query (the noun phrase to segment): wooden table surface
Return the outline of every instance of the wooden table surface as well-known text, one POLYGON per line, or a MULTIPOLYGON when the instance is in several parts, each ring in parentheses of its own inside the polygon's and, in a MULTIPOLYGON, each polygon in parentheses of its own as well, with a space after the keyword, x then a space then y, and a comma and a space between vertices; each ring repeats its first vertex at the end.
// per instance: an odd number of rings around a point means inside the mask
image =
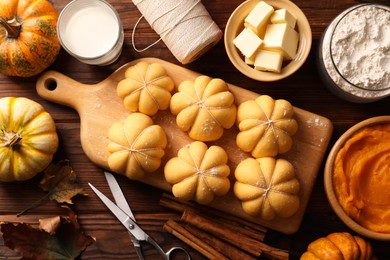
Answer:
MULTIPOLYGON (((316 65, 317 50, 320 37, 329 23, 342 11, 363 1, 341 0, 293 0, 305 14, 311 26, 313 38, 312 48, 309 57, 303 67, 293 75, 281 81, 270 83, 257 82, 248 78, 235 69, 226 55, 223 40, 197 60, 184 67, 208 76, 221 78, 232 84, 249 89, 260 94, 267 94, 276 99, 286 99, 295 106, 328 118, 333 122, 334 129, 329 148, 340 135, 354 124, 371 117, 390 114, 389 98, 370 104, 359 104, 349 103, 338 98, 329 92, 319 78, 316 65)), ((60 140, 60 146, 53 162, 68 158, 72 166, 77 173, 80 185, 90 194, 86 197, 75 197, 73 207, 78 215, 81 226, 85 233, 96 238, 96 242, 82 254, 82 259, 138 259, 128 235, 123 227, 93 193, 86 183, 91 182, 105 193, 109 193, 102 169, 92 164, 83 152, 80 142, 80 120, 78 114, 73 109, 49 102, 39 97, 35 89, 36 78, 11 78, 0 74, 0 97, 13 96, 23 96, 34 100, 42 104, 55 120, 60 140)), ((125 36, 125 43, 123 51, 118 61, 110 66, 101 67, 82 64, 62 50, 55 62, 49 69, 58 71, 80 82, 88 84, 100 82, 125 63, 143 57, 156 57, 180 65, 162 42, 141 53, 134 51, 131 45, 131 36, 134 25, 140 16, 139 12, 130 0, 124 1, 109 0, 119 13, 124 26, 125 36)), ((284 235, 269 229, 265 241, 272 246, 289 250, 291 259, 298 259, 312 240, 336 231, 350 231, 334 214, 327 201, 323 185, 323 162, 299 231, 291 235, 284 235)), ((163 224, 172 216, 178 216, 175 212, 159 206, 162 191, 136 181, 131 181, 121 176, 117 176, 140 225, 167 250, 172 246, 182 246, 190 250, 193 259, 203 259, 202 255, 191 249, 174 237, 163 230, 163 224)), ((25 222, 36 224, 40 218, 66 214, 54 201, 46 201, 18 219, 14 215, 38 199, 45 193, 37 186, 43 175, 39 174, 35 179, 19 183, 0 183, 0 221, 25 222)), ((243 1, 237 0, 208 0, 203 2, 215 21, 223 31, 230 14, 243 1)), ((137 30, 137 47, 144 47, 153 43, 158 37, 143 20, 137 30)), ((379 259, 387 259, 390 255, 389 243, 370 240, 379 259)), ((18 259, 18 254, 5 247, 0 239, 0 259, 7 258, 18 259)), ((69 1, 67 0, 52 0, 54 5, 59 12, 69 1)), ((147 259, 156 259, 157 252, 146 246, 147 259)), ((371 2, 389 4, 388 0, 376 0, 371 2)))

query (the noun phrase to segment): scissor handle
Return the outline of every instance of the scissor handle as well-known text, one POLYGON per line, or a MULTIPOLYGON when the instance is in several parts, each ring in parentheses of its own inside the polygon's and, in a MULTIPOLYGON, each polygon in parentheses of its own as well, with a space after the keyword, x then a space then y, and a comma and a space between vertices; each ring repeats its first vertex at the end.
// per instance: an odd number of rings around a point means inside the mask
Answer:
POLYGON ((171 258, 171 254, 175 251, 180 251, 184 252, 187 256, 188 258, 186 259, 190 260, 191 258, 189 254, 184 248, 180 247, 173 247, 165 253, 166 257, 166 259, 170 259, 171 258))
POLYGON ((187 255, 188 259, 188 260, 192 259, 191 258, 189 254, 184 248, 180 247, 173 247, 169 250, 166 252, 158 245, 156 241, 155 241, 149 236, 147 236, 146 241, 153 245, 158 251, 164 260, 168 260, 170 259, 173 252, 176 251, 182 251, 187 255))

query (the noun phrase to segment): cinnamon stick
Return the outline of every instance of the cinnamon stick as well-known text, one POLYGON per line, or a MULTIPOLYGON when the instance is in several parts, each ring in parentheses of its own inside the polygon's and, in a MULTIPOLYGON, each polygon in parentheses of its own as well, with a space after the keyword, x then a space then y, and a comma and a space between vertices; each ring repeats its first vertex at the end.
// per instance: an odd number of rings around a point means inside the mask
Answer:
POLYGON ((196 237, 172 219, 170 219, 164 224, 163 228, 170 233, 202 254, 209 259, 217 259, 228 260, 226 257, 217 251, 209 245, 200 239, 196 237))
POLYGON ((249 254, 228 243, 225 242, 213 236, 208 233, 201 230, 191 225, 186 225, 184 228, 197 237, 208 244, 227 257, 232 260, 252 260, 256 259, 256 258, 249 254))
POLYGON ((288 251, 274 248, 254 239, 242 234, 238 233, 226 228, 222 225, 204 217, 198 215, 189 210, 184 210, 182 215, 181 220, 196 227, 224 240, 249 253, 258 258, 262 254, 271 259, 288 259, 289 255, 288 251))
POLYGON ((244 234, 257 240, 263 241, 267 230, 267 228, 240 218, 218 210, 205 207, 190 201, 183 201, 176 198, 172 194, 163 193, 162 197, 160 200, 160 205, 173 210, 183 213, 185 209, 189 209, 200 214, 209 215, 213 218, 218 217, 219 221, 229 225, 230 228, 240 233, 244 234))
POLYGON ((228 228, 238 233, 240 233, 247 236, 259 241, 264 241, 266 232, 261 232, 254 230, 247 226, 241 226, 237 225, 237 222, 228 219, 222 218, 218 218, 218 222, 222 224, 228 228))

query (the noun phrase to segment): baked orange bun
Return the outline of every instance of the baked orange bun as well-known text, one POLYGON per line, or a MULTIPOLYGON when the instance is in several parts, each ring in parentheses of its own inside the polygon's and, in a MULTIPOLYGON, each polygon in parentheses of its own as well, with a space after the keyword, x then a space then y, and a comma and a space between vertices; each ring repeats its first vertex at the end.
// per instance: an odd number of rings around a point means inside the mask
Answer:
POLYGON ((298 209, 300 204, 300 200, 298 195, 300 187, 298 180, 296 179, 293 166, 286 159, 276 159, 272 157, 257 158, 259 159, 248 158, 241 162, 237 167, 235 171, 236 181, 234 185, 234 193, 239 200, 241 200, 243 210, 248 214, 254 216, 259 216, 265 220, 271 220, 278 216, 284 218, 292 216, 298 209))
POLYGON ((171 97, 171 92, 174 87, 174 81, 167 75, 163 66, 157 63, 150 64, 146 62, 142 61, 127 69, 125 72, 125 78, 118 83, 117 88, 117 95, 122 98, 125 108, 132 112, 139 112, 151 116, 155 114, 160 110, 168 109, 171 97))
POLYGON ((266 95, 262 95, 253 100, 249 100, 244 102, 239 105, 237 115, 237 125, 240 131, 236 137, 236 141, 239 148, 246 152, 251 152, 252 156, 256 158, 270 156, 274 156, 288 152, 291 149, 293 142, 292 136, 297 132, 298 126, 297 121, 293 118, 294 112, 293 107, 288 101, 280 99, 276 100, 266 95))
POLYGON ((166 181, 173 185, 172 192, 174 196, 184 200, 194 200, 201 204, 207 204, 211 202, 215 196, 221 196, 227 193, 230 188, 230 182, 228 178, 231 169, 227 166, 228 157, 223 148, 214 145, 208 148, 206 144, 200 141, 196 141, 180 149, 177 156, 169 160, 165 166, 164 171, 166 181))
POLYGON ((110 155, 108 159, 108 164, 110 169, 115 172, 126 176, 130 179, 136 180, 142 178, 146 173, 155 171, 161 166, 161 159, 165 154, 164 150, 167 144, 167 139, 164 130, 159 126, 153 124, 153 120, 148 116, 141 113, 132 113, 123 121, 114 123, 109 130, 108 136, 110 141, 108 148, 110 155))
POLYGON ((173 114, 177 115, 176 122, 180 129, 187 132, 192 139, 202 141, 213 141, 219 139, 223 134, 224 130, 233 126, 236 119, 236 107, 234 103, 234 96, 229 90, 228 85, 221 79, 215 79, 205 76, 199 76, 194 81, 185 81, 180 84, 177 92, 172 97, 170 105, 170 109, 173 114))

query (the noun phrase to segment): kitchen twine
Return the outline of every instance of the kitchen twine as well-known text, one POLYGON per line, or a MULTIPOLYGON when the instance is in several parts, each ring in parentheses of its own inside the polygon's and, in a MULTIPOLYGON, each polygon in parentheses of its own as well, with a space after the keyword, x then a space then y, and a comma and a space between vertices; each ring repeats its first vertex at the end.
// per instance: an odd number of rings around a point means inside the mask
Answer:
POLYGON ((222 37, 222 32, 212 19, 208 12, 200 0, 133 0, 132 2, 136 5, 142 15, 135 24, 132 34, 132 44, 134 49, 138 52, 142 52, 150 48, 162 40, 177 60, 184 64, 189 63, 198 58, 219 41, 222 37), (158 40, 143 49, 138 49, 135 44, 135 32, 138 24, 144 17, 151 27, 160 37, 158 40))

